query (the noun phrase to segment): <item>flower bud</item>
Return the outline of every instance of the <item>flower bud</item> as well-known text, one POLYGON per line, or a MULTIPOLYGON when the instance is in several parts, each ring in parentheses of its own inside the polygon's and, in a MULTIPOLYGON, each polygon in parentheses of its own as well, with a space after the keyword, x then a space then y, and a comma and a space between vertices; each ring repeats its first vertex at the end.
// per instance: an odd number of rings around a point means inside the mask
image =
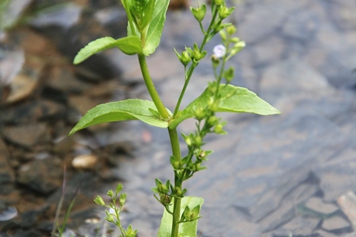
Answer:
POLYGON ((228 26, 226 30, 229 35, 233 35, 236 31, 237 30, 235 26, 233 25, 229 25, 231 26, 228 26))
POLYGON ((195 144, 195 145, 200 146, 202 144, 202 140, 201 136, 197 135, 194 140, 195 144))
POLYGON ((160 194, 160 202, 165 205, 166 205, 170 204, 171 200, 171 197, 170 196, 166 194, 162 194, 161 196, 160 194))
POLYGON ((206 113, 202 107, 197 107, 199 108, 196 108, 194 112, 195 118, 199 121, 203 119, 204 119, 204 118, 206 115, 206 113))
POLYGON ((217 124, 218 120, 216 116, 211 116, 210 118, 209 116, 208 122, 207 120, 208 125, 213 126, 217 124))
POLYGON ((211 57, 211 61, 212 61, 213 68, 217 68, 219 65, 220 61, 218 57, 215 57, 217 56, 213 54, 211 57))
POLYGON ((168 193, 168 188, 165 186, 167 185, 161 184, 157 187, 157 189, 160 193, 164 193, 164 194, 168 193))
POLYGON ((105 203, 101 196, 97 196, 94 200, 95 203, 101 206, 105 206, 105 203))
POLYGON ((235 68, 231 67, 223 73, 225 74, 223 75, 226 80, 227 83, 230 83, 234 77, 234 69, 235 68))
POLYGON ((224 6, 220 6, 219 10, 218 8, 218 13, 221 20, 225 19, 226 18, 234 11, 235 7, 233 7, 229 8, 223 5, 224 6))
POLYGON ((108 196, 112 198, 114 196, 113 191, 114 190, 108 190, 107 193, 108 196))
POLYGON ((109 222, 115 223, 113 222, 115 222, 113 217, 111 213, 109 213, 106 209, 106 218, 105 219, 109 222))
POLYGON ((214 0, 214 4, 217 6, 219 6, 225 3, 225 1, 223 0, 214 0))
POLYGON ((192 13, 196 19, 196 20, 200 22, 204 19, 206 12, 206 5, 204 4, 201 6, 196 8, 190 7, 190 9, 192 13))

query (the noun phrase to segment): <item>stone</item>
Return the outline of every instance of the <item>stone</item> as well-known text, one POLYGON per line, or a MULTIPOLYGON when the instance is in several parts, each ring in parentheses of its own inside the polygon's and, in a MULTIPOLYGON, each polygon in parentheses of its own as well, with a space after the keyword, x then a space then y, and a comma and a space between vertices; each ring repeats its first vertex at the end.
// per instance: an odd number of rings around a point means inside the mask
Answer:
POLYGON ((39 193, 47 195, 54 191, 61 186, 62 178, 62 168, 61 163, 59 159, 54 157, 50 157, 42 160, 35 160, 25 164, 20 167, 17 173, 17 182, 39 193))
POLYGON ((15 176, 14 170, 12 168, 9 164, 8 159, 9 161, 10 156, 8 155, 6 150, 2 150, 1 147, 2 140, 0 138, 0 184, 1 186, 5 184, 12 183, 14 182, 15 176))
POLYGON ((307 11, 309 10, 304 10, 295 11, 289 15, 286 21, 283 26, 282 30, 285 37, 289 37, 295 40, 299 40, 304 42, 310 40, 308 39, 313 38, 316 32, 319 25, 320 20, 313 11, 307 11))
POLYGON ((73 158, 72 163, 73 168, 80 170, 93 170, 98 162, 98 157, 92 154, 89 154, 85 155, 80 155, 73 158))
POLYGON ((41 100, 36 100, 22 103, 15 106, 6 106, 0 109, 0 122, 6 124, 33 123, 39 120, 44 120, 63 119, 65 114, 65 107, 61 104, 54 102, 50 100, 43 99, 41 100))
POLYGON ((35 17, 31 18, 30 24, 35 27, 55 26, 59 26, 64 29, 66 30, 70 28, 78 22, 81 15, 82 10, 81 6, 74 3, 67 3, 61 5, 50 11, 42 11, 39 15, 38 13, 35 17))
POLYGON ((331 203, 325 203, 321 198, 313 197, 309 199, 308 199, 305 204, 305 207, 311 211, 321 214, 323 216, 329 216, 333 214, 340 209, 335 205, 331 203))
POLYGON ((73 67, 60 65, 62 66, 56 66, 51 68, 47 78, 46 85, 53 89, 57 90, 63 93, 80 94, 94 87, 94 85, 79 79, 74 75, 75 71, 74 72, 73 67))
POLYGON ((337 200, 337 202, 340 207, 342 211, 346 216, 351 223, 354 229, 356 228, 356 196, 354 192, 350 191, 340 196, 337 200))
MULTIPOLYGON (((19 73, 24 62, 24 53, 22 49, 14 49, 12 50, 7 47, 0 42, 0 87, 3 87, 10 84, 14 77, 19 73)), ((0 104, 2 104, 2 100, 1 102, 0 104)))
POLYGON ((322 165, 315 167, 314 172, 316 176, 320 179, 320 187, 323 191, 325 195, 324 198, 325 201, 336 201, 336 199, 344 193, 350 190, 356 190, 356 183, 352 180, 356 179, 355 172, 356 166, 356 162, 354 158, 355 153, 355 149, 350 149, 338 153, 334 159, 322 165))
POLYGON ((289 237, 290 235, 295 236, 310 236, 310 235, 314 230, 317 226, 320 221, 318 218, 311 218, 298 216, 294 218, 291 221, 279 228, 275 231, 273 232, 273 236, 278 237, 289 237))
POLYGON ((288 13, 285 10, 283 5, 278 5, 275 3, 268 4, 264 3, 260 3, 262 4, 257 4, 252 8, 250 12, 240 24, 239 31, 239 37, 250 44, 256 43, 264 40, 273 34, 276 33, 277 29, 281 27, 286 18, 288 13))
POLYGON ((50 137, 50 135, 48 129, 46 125, 42 123, 37 123, 39 124, 28 124, 16 126, 6 126, 3 131, 5 139, 6 139, 11 142, 29 149, 33 147, 35 145, 39 143, 48 142, 50 137))
POLYGON ((343 218, 339 216, 333 216, 333 217, 325 219, 322 224, 321 227, 325 230, 327 231, 337 233, 335 234, 342 232, 350 231, 351 229, 350 223, 348 222, 343 218))
POLYGON ((7 104, 11 104, 17 102, 26 98, 32 95, 37 87, 39 79, 36 77, 31 77, 24 74, 20 74, 13 78, 13 79, 10 85, 11 90, 10 94, 6 99, 4 103, 7 104))

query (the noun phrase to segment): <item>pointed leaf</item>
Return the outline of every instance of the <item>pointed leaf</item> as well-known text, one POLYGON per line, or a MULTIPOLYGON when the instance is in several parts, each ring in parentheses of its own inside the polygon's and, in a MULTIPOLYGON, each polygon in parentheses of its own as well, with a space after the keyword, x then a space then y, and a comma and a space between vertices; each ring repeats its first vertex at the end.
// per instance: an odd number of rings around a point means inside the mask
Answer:
MULTIPOLYGON (((217 112, 247 113, 252 113, 260 115, 269 115, 278 114, 281 112, 275 108, 265 101, 260 98, 253 92, 245 88, 231 85, 226 85, 221 84, 220 89, 221 97, 217 112)), ((180 116, 173 120, 169 126, 171 128, 175 128, 178 124, 187 119, 194 117, 194 112, 195 108, 200 107, 207 107, 209 98, 213 95, 211 93, 207 88, 199 97, 192 102, 182 111, 181 110, 180 116)))
MULTIPOLYGON (((171 237, 172 216, 173 215, 169 214, 165 209, 164 212, 159 229, 158 236, 159 237, 171 237)), ((178 236, 181 237, 196 237, 198 220, 196 220, 191 222, 181 223, 179 227, 179 231, 178 236)), ((190 209, 194 209, 197 206, 202 206, 202 205, 204 201, 202 198, 198 197, 193 197, 187 196, 183 198, 182 199, 181 204, 181 208, 180 212, 182 215, 187 205, 190 209)), ((169 206, 170 211, 174 210, 173 209, 173 205, 169 206)), ((171 202, 174 203, 174 200, 171 202)))
POLYGON ((116 40, 111 37, 106 37, 100 38, 91 42, 81 49, 74 59, 74 64, 78 64, 82 62, 94 54, 111 48, 117 47, 124 53, 129 55, 136 54, 136 53, 140 54, 142 53, 142 49, 141 42, 137 36, 130 36, 122 38, 116 40))
POLYGON ((164 128, 168 127, 168 122, 157 117, 152 114, 148 109, 156 110, 155 104, 151 101, 135 99, 123 100, 125 101, 112 102, 101 104, 93 108, 86 113, 69 133, 71 135, 80 130, 92 125, 104 123, 108 122, 112 122, 128 120, 140 120, 150 125, 164 128))
POLYGON ((148 27, 146 34, 145 40, 145 44, 143 47, 143 53, 147 56, 148 56, 154 52, 158 46, 159 45, 161 36, 166 18, 166 14, 170 0, 155 0, 155 4, 151 22, 148 27))

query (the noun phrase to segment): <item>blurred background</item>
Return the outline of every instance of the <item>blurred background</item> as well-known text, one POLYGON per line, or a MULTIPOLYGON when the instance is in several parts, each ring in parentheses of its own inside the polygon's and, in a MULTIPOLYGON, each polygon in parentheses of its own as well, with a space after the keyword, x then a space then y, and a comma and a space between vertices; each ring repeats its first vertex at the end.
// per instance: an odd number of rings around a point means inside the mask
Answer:
MULTIPOLYGON (((221 114, 229 122, 227 126, 228 135, 208 138, 207 148, 215 151, 207 163, 208 170, 198 173, 186 184, 188 195, 202 196, 205 200, 199 225, 199 237, 266 236, 356 236, 356 136, 356 2, 351 0, 230 0, 228 5, 237 7, 230 19, 238 28, 238 36, 248 45, 229 63, 237 69, 232 84, 249 88, 281 111, 282 115, 266 117, 246 114, 221 114)), ((115 48, 96 55, 78 66, 73 66, 72 61, 77 52, 90 41, 100 37, 109 36, 116 38, 126 35, 126 17, 122 6, 115 0, 74 0, 70 1, 50 0, 1 0, 0 5, 0 237, 49 236, 62 190, 64 170, 66 174, 65 197, 60 222, 75 194, 76 200, 68 222, 66 236, 100 236, 113 226, 105 224, 103 210, 93 203, 94 197, 116 187, 117 182, 123 183, 128 199, 122 221, 139 230, 139 237, 155 236, 163 209, 150 192, 150 188, 155 186, 154 178, 165 180, 173 177, 169 161, 169 140, 165 130, 152 128, 135 121, 106 124, 88 128, 68 138, 68 132, 87 110, 100 103, 131 98, 149 98, 143 83, 136 57, 125 55, 115 48)), ((172 109, 179 95, 184 77, 183 68, 176 58, 173 47, 180 51, 202 39, 198 24, 186 6, 198 6, 195 1, 172 0, 160 46, 148 60, 153 79, 167 107, 172 109)), ((182 106, 186 105, 204 90, 208 81, 213 80, 210 60, 207 56, 194 74, 182 106)), ((179 132, 188 133, 194 129, 194 121, 186 121, 179 132)), ((208 54, 220 40, 218 36, 207 45, 208 54)))

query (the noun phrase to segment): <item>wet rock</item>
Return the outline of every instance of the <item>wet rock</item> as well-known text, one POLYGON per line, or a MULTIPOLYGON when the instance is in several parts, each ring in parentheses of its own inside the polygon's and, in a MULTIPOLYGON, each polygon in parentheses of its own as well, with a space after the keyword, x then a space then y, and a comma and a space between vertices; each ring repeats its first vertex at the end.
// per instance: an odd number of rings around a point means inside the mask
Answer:
POLYGON ((59 159, 54 157, 41 160, 35 160, 21 166, 18 171, 17 178, 17 182, 33 190, 42 194, 48 194, 60 187, 61 183, 62 173, 62 169, 61 164, 59 159))
POLYGON ((301 236, 299 237, 306 236, 304 237, 310 236, 310 235, 314 230, 317 226, 320 221, 318 218, 305 218, 298 216, 292 220, 276 231, 273 232, 273 236, 276 237, 289 237, 290 235, 295 236, 301 236))
POLYGON ((343 218, 339 216, 333 216, 333 217, 323 220, 322 226, 321 226, 324 230, 337 234, 344 233, 350 231, 351 229, 350 223, 348 222, 343 218))
POLYGON ((11 124, 28 123, 35 122, 39 120, 52 119, 63 119, 65 114, 65 107, 61 104, 48 100, 36 100, 27 102, 14 106, 7 106, 0 109, 0 123, 11 124))
POLYGON ((52 69, 50 70, 46 84, 51 88, 59 91, 64 93, 68 93, 79 94, 84 92, 93 87, 93 85, 86 82, 80 80, 74 75, 74 71, 72 67, 66 66, 68 67, 62 66, 52 67, 52 69))
POLYGON ((299 10, 295 11, 289 15, 285 23, 284 24, 282 29, 284 36, 290 37, 296 40, 306 41, 313 37, 316 31, 320 20, 315 14, 315 13, 311 11, 307 11, 303 9, 304 10, 299 10))
POLYGON ((5 104, 9 104, 17 102, 26 98, 32 95, 37 87, 38 83, 38 77, 32 77, 22 74, 18 74, 12 81, 10 85, 11 91, 10 95, 6 98, 5 103, 5 104))
POLYGON ((41 123, 37 123, 39 124, 28 124, 16 126, 6 126, 3 130, 3 136, 9 141, 13 143, 24 147, 29 149, 33 147, 35 145, 41 143, 48 142, 50 138, 50 134, 49 133, 48 128, 45 124, 41 123))
POLYGON ((84 170, 90 170, 94 169, 98 161, 98 157, 92 154, 88 154, 86 155, 82 155, 74 157, 74 158, 72 161, 72 165, 75 169, 84 170))
POLYGON ((342 211, 347 217, 348 219, 351 223, 354 229, 356 228, 356 196, 354 192, 350 191, 345 194, 341 196, 337 199, 337 202, 340 207, 342 211))
POLYGON ((249 14, 247 15, 245 20, 240 24, 239 31, 239 36, 247 42, 251 43, 255 43, 264 40, 275 32, 278 28, 282 26, 283 21, 287 18, 287 13, 284 8, 284 4, 273 5, 277 3, 270 4, 262 3, 260 4, 256 4, 249 14), (264 27, 258 27, 262 25, 264 27), (273 15, 273 17, 270 16, 273 15))
POLYGON ((331 203, 325 203, 321 198, 313 197, 306 201, 305 206, 309 211, 311 211, 324 218, 334 214, 337 210, 338 212, 338 207, 335 205, 331 203))
POLYGON ((51 7, 47 9, 42 10, 40 14, 39 14, 30 21, 30 24, 36 27, 55 26, 59 26, 64 29, 67 29, 71 27, 77 23, 80 17, 82 11, 82 7, 81 6, 74 3, 61 3, 63 4, 58 4, 51 7))
POLYGON ((337 155, 335 159, 328 162, 315 168, 314 172, 316 176, 320 179, 320 187, 323 191, 325 195, 324 198, 325 201, 334 201, 341 195, 349 190, 356 190, 356 185, 353 181, 356 177, 354 172, 356 168, 356 162, 353 155, 356 152, 353 150, 346 150, 337 155))
POLYGON ((7 155, 7 150, 2 150, 1 147, 3 142, 0 138, 0 184, 1 188, 0 191, 0 195, 6 195, 13 191, 13 183, 15 179, 15 175, 14 171, 10 165, 9 164, 9 159, 10 157, 8 153, 7 155))
POLYGON ((262 90, 260 94, 261 97, 273 104, 276 104, 276 100, 279 100, 284 97, 290 97, 297 94, 304 93, 312 93, 314 97, 317 93, 317 95, 324 95, 332 92, 332 88, 330 87, 326 78, 321 74, 309 66, 309 65, 294 59, 290 59, 273 65, 263 72, 260 85, 262 90))
POLYGON ((0 87, 2 87, 9 84, 13 79, 20 71, 24 61, 24 53, 22 49, 8 49, 9 47, 0 43, 0 87))

